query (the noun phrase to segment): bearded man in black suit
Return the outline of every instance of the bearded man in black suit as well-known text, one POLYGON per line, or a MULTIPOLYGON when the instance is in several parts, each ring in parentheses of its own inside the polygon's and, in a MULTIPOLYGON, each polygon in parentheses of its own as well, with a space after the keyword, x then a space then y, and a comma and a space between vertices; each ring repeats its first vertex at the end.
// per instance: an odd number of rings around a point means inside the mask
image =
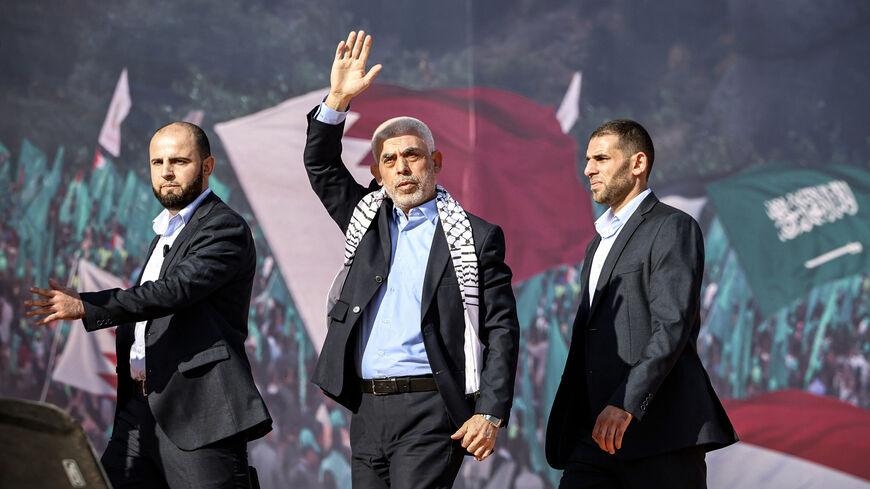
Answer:
POLYGON ((706 488, 705 452, 736 442, 736 435, 713 389, 695 348, 700 326, 700 291, 704 266, 703 235, 692 217, 659 201, 647 186, 655 155, 652 140, 643 126, 631 120, 614 120, 593 131, 587 151, 585 172, 595 201, 610 207, 595 223, 598 234, 587 247, 581 279, 581 303, 575 319, 568 358, 549 418, 546 442, 547 459, 554 468, 565 469, 560 488, 706 488))
POLYGON ((156 130, 149 146, 153 194, 165 208, 153 221, 155 234, 137 285, 131 288, 79 293, 50 280, 50 289, 32 288, 41 298, 25 302, 29 316, 45 316, 36 324, 43 325, 55 320, 81 319, 88 331, 116 326, 118 393, 113 434, 101 460, 114 488, 139 487, 250 488, 246 444, 271 430, 271 418, 254 383, 244 344, 248 330, 248 314, 256 265, 255 245, 248 224, 207 187, 215 164, 206 135, 197 125, 176 121, 156 130))

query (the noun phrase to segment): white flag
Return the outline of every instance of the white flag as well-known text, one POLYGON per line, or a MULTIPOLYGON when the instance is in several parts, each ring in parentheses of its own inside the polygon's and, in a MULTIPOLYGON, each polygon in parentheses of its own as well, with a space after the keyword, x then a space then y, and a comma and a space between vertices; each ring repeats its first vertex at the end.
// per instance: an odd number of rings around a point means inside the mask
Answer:
POLYGON ((579 118, 579 105, 582 79, 582 75, 579 71, 574 73, 568 88, 558 109, 556 115, 562 129, 563 133, 567 134, 579 118))
MULTIPOLYGON (((69 321, 70 333, 59 360, 52 374, 52 380, 71 385, 95 394, 115 396, 117 384, 116 369, 117 359, 115 349, 115 328, 103 329, 88 333, 80 321, 69 321)), ((123 280, 83 259, 78 262, 79 291, 88 292, 114 288, 128 288, 123 280)))
POLYGON ((128 77, 126 68, 124 68, 119 78, 105 119, 99 135, 99 143, 111 154, 116 157, 120 156, 121 136, 121 124, 128 114, 131 107, 131 101, 128 82, 128 77))
MULTIPOLYGON (((321 102, 328 92, 327 87, 291 99, 257 113, 215 125, 215 132, 219 135, 242 188, 271 246, 272 251, 315 349, 319 352, 326 335, 326 321, 325 298, 334 277, 336 263, 341 263, 344 251, 343 234, 334 224, 312 190, 302 162, 307 128, 306 113, 321 102), (274 164, 280 161, 300 164, 274 164)), ((371 151, 370 140, 344 137, 342 157, 348 169, 358 181, 368 184, 371 179, 370 168, 357 164, 371 151)), ((346 120, 345 129, 351 127, 361 115, 351 111, 346 120)))

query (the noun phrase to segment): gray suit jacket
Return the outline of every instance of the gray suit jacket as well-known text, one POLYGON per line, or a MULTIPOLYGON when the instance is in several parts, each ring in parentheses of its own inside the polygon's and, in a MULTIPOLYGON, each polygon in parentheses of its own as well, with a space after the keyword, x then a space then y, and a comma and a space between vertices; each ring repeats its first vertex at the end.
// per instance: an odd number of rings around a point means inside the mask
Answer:
POLYGON ((570 351, 548 423, 546 449, 548 461, 554 468, 563 468, 576 443, 592 443, 591 432, 598 415, 608 403, 630 412, 635 418, 625 432, 619 457, 634 458, 700 445, 710 450, 732 444, 737 438, 696 351, 696 344, 700 326, 700 290, 704 267, 703 237, 697 223, 688 215, 658 201, 654 194, 649 194, 625 224, 605 260, 591 306, 588 302, 590 266, 601 237, 596 236, 587 248, 583 266, 581 303, 574 323, 570 351))
MULTIPOLYGON (((191 450, 241 432, 247 432, 248 439, 258 438, 271 430, 271 418, 254 383, 244 344, 247 334, 248 313, 256 263, 256 253, 251 231, 243 219, 212 193, 202 201, 165 256, 158 280, 126 289, 114 289, 81 294, 86 314, 83 322, 88 332, 117 325, 118 397, 116 415, 135 392, 129 369, 129 354, 134 338, 134 326, 137 321, 148 320, 145 337, 148 401, 157 423, 179 448, 191 450)), ((155 249, 157 236, 151 244, 145 263, 155 249)))

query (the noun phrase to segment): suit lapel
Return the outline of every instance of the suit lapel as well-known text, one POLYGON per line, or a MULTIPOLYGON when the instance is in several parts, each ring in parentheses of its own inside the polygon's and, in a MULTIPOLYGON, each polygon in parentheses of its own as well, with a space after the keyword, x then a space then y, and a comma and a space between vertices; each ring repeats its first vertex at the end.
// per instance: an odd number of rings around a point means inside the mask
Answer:
POLYGON ((616 263, 621 255, 623 250, 635 231, 645 219, 644 215, 650 210, 657 201, 655 195, 650 193, 643 201, 634 213, 624 225, 615 241, 606 258, 599 276, 588 317, 592 316, 604 290, 608 285, 612 273, 616 263))
POLYGON ((584 314, 588 315, 590 305, 589 296, 589 281, 591 273, 591 268, 592 262, 595 252, 600 244, 601 239, 600 235, 596 234, 588 249, 584 259, 581 280, 581 298, 580 305, 578 309, 578 315, 584 314))
POLYGON ((440 219, 438 219, 430 251, 422 289, 421 306, 421 315, 424 316, 430 305, 446 268, 450 255, 445 234, 440 219))
POLYGON ((392 250, 392 246, 389 219, 393 212, 393 205, 391 199, 385 199, 377 215, 379 239, 386 264, 386 270, 390 270, 392 250))
POLYGON ((165 257, 160 270, 159 278, 164 278, 165 274, 169 267, 174 262, 179 250, 184 248, 187 241, 196 234, 201 224, 201 219, 208 214, 215 205, 221 201, 212 191, 199 205, 194 212, 189 221, 179 233, 178 237, 176 238, 165 257))

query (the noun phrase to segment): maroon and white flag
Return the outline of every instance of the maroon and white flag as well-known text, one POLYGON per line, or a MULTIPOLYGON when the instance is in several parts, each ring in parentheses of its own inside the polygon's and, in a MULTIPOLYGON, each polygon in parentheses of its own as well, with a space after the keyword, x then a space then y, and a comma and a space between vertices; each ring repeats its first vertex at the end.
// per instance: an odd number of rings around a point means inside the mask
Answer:
MULTIPOLYGON (((582 262, 585 246, 594 234, 591 201, 578 176, 576 142, 561 129, 571 118, 560 122, 553 107, 545 107, 517 94, 489 88, 417 91, 391 85, 375 84, 354 100, 346 122, 342 156, 349 170, 360 183, 367 186, 371 179, 370 138, 375 128, 384 120, 406 114, 424 121, 430 128, 444 161, 438 180, 465 209, 503 227, 506 239, 506 258, 517 282, 560 265, 582 262)), ((246 196, 267 239, 315 348, 319 351, 326 334, 324 297, 344 254, 344 238, 311 189, 302 161, 306 130, 306 113, 322 101, 328 90, 324 89, 305 94, 263 111, 215 126, 246 196)), ((568 98, 575 103, 579 84, 568 98)))
MULTIPOLYGON (((115 396, 117 385, 116 367, 117 363, 115 348, 115 328, 109 328, 87 333, 81 321, 69 321, 70 334, 52 374, 52 380, 79 388, 98 395, 115 396)), ((98 267, 87 260, 82 259, 78 262, 77 269, 79 282, 78 291, 89 292, 115 288, 128 288, 127 284, 120 278, 98 267)))
POLYGON ((722 401, 740 439, 739 443, 724 449, 707 454, 709 488, 722 489, 769 488, 838 489, 870 489, 870 411, 831 398, 794 390, 782 390, 747 399, 722 401))

